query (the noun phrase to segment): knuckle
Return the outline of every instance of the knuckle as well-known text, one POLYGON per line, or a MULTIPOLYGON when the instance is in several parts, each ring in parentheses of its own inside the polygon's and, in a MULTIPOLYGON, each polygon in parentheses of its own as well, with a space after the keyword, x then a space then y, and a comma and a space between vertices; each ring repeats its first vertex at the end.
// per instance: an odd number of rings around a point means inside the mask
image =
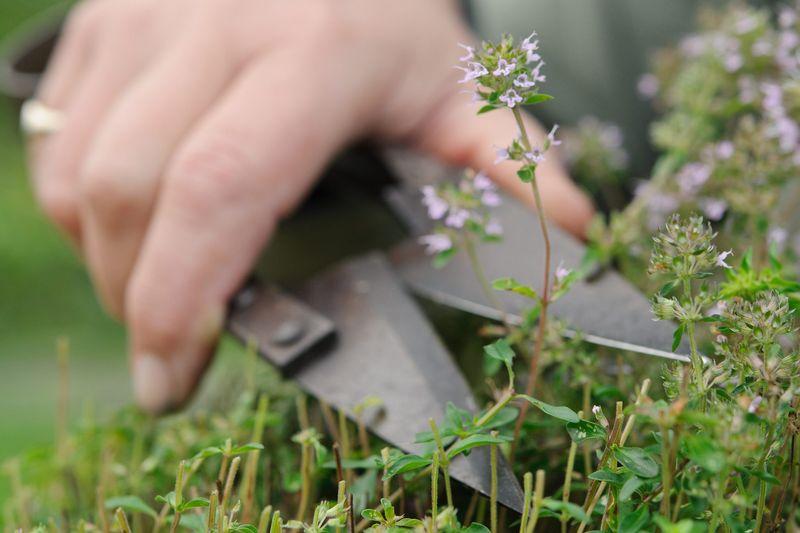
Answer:
POLYGON ((66 187, 54 184, 46 184, 37 188, 37 198, 41 206, 42 210, 49 219, 57 225, 70 231, 77 227, 78 217, 77 201, 74 195, 69 192, 66 187))
POLYGON ((80 182, 81 198, 93 212, 104 219, 120 221, 129 221, 146 208, 146 192, 142 184, 142 178, 118 159, 104 160, 95 159, 87 163, 81 173, 80 182))
POLYGON ((171 307, 167 305, 153 305, 160 299, 149 289, 150 285, 133 280, 128 288, 125 301, 125 318, 134 336, 143 344, 168 355, 177 351, 185 340, 185 329, 182 325, 182 321, 171 307))
POLYGON ((190 147, 176 156, 167 177, 169 189, 175 195, 176 203, 190 213, 203 215, 222 205, 235 205, 246 199, 252 192, 250 185, 255 166, 243 149, 233 140, 234 136, 218 135, 196 148, 190 147))

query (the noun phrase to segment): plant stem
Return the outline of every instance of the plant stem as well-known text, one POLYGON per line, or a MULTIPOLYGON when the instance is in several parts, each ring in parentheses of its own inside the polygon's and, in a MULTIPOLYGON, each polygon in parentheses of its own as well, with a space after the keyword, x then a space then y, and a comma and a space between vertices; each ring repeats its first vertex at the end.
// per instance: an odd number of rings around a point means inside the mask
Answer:
MULTIPOLYGON (((695 323, 689 320, 686 324, 686 332, 689 339, 691 359, 691 364, 693 371, 695 384, 699 392, 704 395, 705 387, 703 377, 703 362, 699 355, 695 335, 695 323)), ((686 277, 683 281, 683 287, 685 295, 690 302, 693 301, 693 293, 690 279, 686 277)), ((703 399, 703 406, 705 406, 705 399, 703 399)))
MULTIPOLYGON (((583 418, 588 418, 591 411, 591 384, 587 379, 582 386, 582 406, 583 418)), ((587 480, 592 471, 591 456, 591 445, 588 440, 582 447, 584 467, 584 474, 587 480)))
MULTIPOLYGON (((221 498, 220 511, 224 516, 227 513, 232 494, 233 484, 242 458, 238 456, 231 461, 229 469, 221 498)), ((177 492, 176 494, 176 503, 177 501, 177 492)))
MULTIPOLYGON (((569 503, 572 477, 577 449, 577 443, 572 440, 570 447, 565 475, 565 478, 562 497, 562 502, 565 504, 569 503)), ((561 522, 561 529, 562 533, 566 533, 569 516, 565 508, 562 512, 560 520, 561 522)))
MULTIPOLYGON (((491 533, 497 533, 497 504, 498 482, 498 477, 497 466, 498 462, 497 457, 497 445, 493 443, 490 446, 491 483, 490 504, 490 517, 491 533)), ((497 437, 497 432, 495 431, 491 432, 492 437, 497 437)))
POLYGON ((507 312, 504 307, 500 302, 495 292, 486 275, 482 265, 478 257, 474 241, 467 231, 464 231, 464 247, 467 253, 473 272, 480 283, 483 291, 490 305, 502 313, 502 320, 508 329, 510 326, 507 312))
POLYGON ((386 478, 386 474, 388 469, 389 457, 389 447, 384 447, 381 451, 381 456, 384 464, 384 468, 383 472, 384 476, 382 483, 382 498, 388 498, 390 493, 390 480, 386 478))
POLYGON ((444 473, 446 497, 448 507, 454 508, 449 471, 449 460, 445 451, 438 428, 433 418, 429 418, 429 423, 437 446, 440 457, 440 465, 444 473))
MULTIPOLYGON (((538 376, 539 368, 539 360, 541 355, 546 327, 549 298, 551 255, 551 246, 547 222, 544 214, 542 201, 536 177, 534 174, 531 184, 540 227, 544 242, 544 276, 540 304, 540 314, 534 350, 531 356, 529 374, 526 389, 526 394, 532 397, 538 376)), ((510 456, 512 461, 523 423, 529 408, 529 403, 524 403, 515 425, 510 456)), ((531 151, 531 145, 525 125, 519 108, 514 108, 513 112, 520 134, 523 146, 527 152, 531 151)))
POLYGON ((131 533, 130 525, 124 512, 121 508, 117 508, 115 513, 117 521, 121 529, 122 533, 131 533))
POLYGON ((544 470, 537 470, 534 494, 533 511, 530 519, 527 525, 526 533, 533 533, 537 524, 539 516, 543 503, 544 496, 545 476, 544 470))
POLYGON ((481 427, 493 419, 501 409, 505 407, 515 396, 513 389, 509 389, 502 398, 485 413, 476 423, 476 427, 481 427))
POLYGON ((661 514, 664 516, 670 516, 670 505, 672 474, 671 453, 671 447, 668 427, 661 425, 661 431, 662 441, 661 445, 662 453, 662 478, 663 496, 661 504, 661 514))
MULTIPOLYGON (((207 533, 211 533, 215 526, 219 495, 217 490, 213 490, 211 494, 209 500, 209 506, 207 523, 206 528, 207 533)), ((265 533, 259 529, 259 533, 265 533)))
POLYGON ((306 442, 301 443, 301 477, 302 479, 300 500, 296 516, 296 520, 303 521, 306 517, 307 510, 310 497, 311 483, 311 446, 306 442))
POLYGON ((436 533, 437 529, 438 496, 438 485, 439 463, 439 453, 433 453, 433 461, 431 471, 431 524, 430 529, 431 533, 436 533))
POLYGON ((524 476, 524 502, 520 525, 519 533, 525 533, 528 521, 533 491, 533 475, 528 471, 524 476))

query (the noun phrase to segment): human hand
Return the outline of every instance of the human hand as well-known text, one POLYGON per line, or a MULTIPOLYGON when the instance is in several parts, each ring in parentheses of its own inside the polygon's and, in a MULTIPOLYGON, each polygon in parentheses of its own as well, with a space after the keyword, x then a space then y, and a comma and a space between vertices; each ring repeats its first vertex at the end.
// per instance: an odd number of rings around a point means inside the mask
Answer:
MULTIPOLYGON (((31 143, 34 188, 45 211, 81 250, 102 303, 111 314, 127 323, 136 401, 154 413, 180 404, 188 397, 209 360, 222 325, 226 303, 243 280, 280 219, 290 212, 301 200, 329 160, 350 141, 367 136, 408 143, 451 164, 486 170, 495 180, 532 204, 530 194, 506 165, 493 166, 493 146, 517 135, 513 120, 495 113, 477 119, 467 96, 459 94, 456 43, 471 39, 451 2, 369 0, 280 2, 275 0, 224 2, 212 0, 91 0, 73 12, 38 96, 45 104, 66 113, 64 130, 31 143)), ((541 189, 552 220, 579 234, 593 209, 554 160, 540 165, 541 189)))

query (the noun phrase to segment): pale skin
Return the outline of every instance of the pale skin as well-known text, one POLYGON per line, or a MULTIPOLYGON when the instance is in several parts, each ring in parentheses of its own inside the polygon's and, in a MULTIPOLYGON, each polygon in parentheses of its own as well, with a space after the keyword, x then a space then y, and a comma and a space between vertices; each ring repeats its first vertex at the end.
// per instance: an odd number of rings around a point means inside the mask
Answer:
MULTIPOLYGON (((450 164, 486 170, 497 183, 532 206, 531 190, 517 180, 515 163, 494 164, 496 146, 503 146, 518 135, 512 114, 496 112, 478 118, 454 67, 463 51, 455 45, 474 41, 453 3, 440 0, 307 0, 292 2, 276 0, 91 0, 74 9, 38 96, 44 103, 67 114, 63 131, 32 140, 31 151, 34 190, 44 211, 70 239, 84 259, 104 308, 128 326, 130 362, 136 400, 144 409, 157 413, 180 405, 190 396, 212 355, 228 299, 240 285, 279 222, 301 202, 328 161, 351 142, 366 137, 406 144, 450 164)), ((579 236, 594 211, 589 200, 573 184, 555 157, 549 157, 538 172, 547 217, 579 236)), ((532 119, 528 129, 538 141, 546 135, 532 119)))

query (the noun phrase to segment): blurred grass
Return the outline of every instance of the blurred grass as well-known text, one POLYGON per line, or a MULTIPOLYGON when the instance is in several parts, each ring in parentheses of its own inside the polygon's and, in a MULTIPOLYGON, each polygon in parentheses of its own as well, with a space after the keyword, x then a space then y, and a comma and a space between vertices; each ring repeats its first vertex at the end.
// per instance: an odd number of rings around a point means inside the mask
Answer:
MULTIPOLYGON (((17 130, 17 111, 8 101, 0 100, 0 406, 0 463, 10 456, 32 446, 46 444, 52 440, 56 399, 56 381, 55 346, 59 336, 69 337, 72 347, 70 370, 71 386, 71 411, 75 414, 87 401, 102 406, 101 413, 130 400, 124 348, 124 333, 120 327, 104 315, 97 303, 85 271, 74 253, 37 209, 29 186, 22 142, 17 130)), ((56 3, 51 0, 3 0, 0 4, 0 41, 23 21, 56 3)), ((5 501, 9 490, 4 476, 0 476, 0 501, 5 501)))

